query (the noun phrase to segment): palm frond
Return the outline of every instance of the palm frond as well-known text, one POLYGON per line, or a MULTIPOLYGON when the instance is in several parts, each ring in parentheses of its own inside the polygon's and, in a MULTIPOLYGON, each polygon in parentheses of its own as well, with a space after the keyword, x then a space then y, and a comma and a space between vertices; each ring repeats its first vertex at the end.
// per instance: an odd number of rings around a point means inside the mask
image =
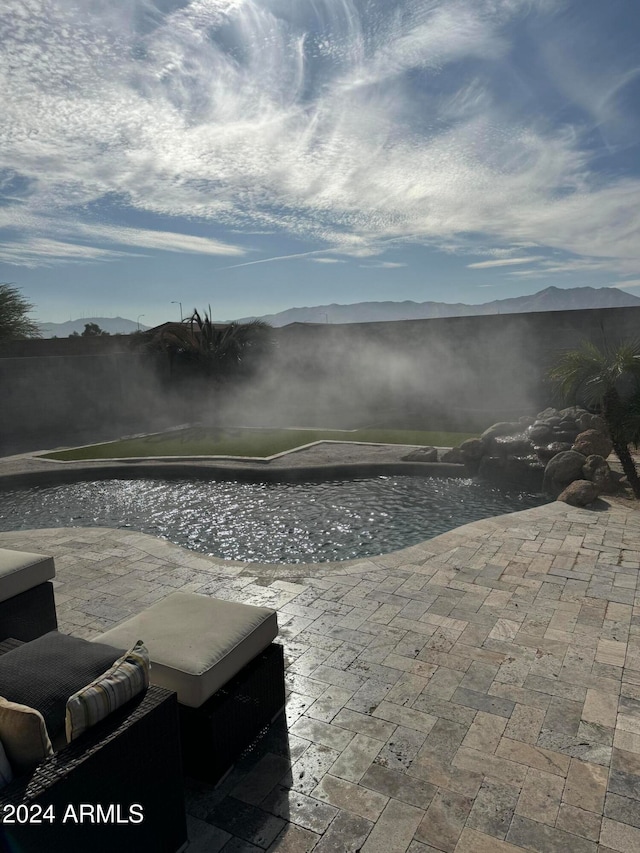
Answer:
POLYGON ((548 376, 557 387, 564 398, 575 402, 579 398, 586 404, 592 406, 601 406, 607 393, 613 389, 625 396, 640 388, 640 340, 613 344, 606 344, 601 348, 590 341, 583 341, 577 349, 564 351, 557 364, 549 371, 548 376))
POLYGON ((223 325, 212 322, 211 306, 201 313, 196 308, 181 326, 174 325, 162 330, 154 340, 154 346, 166 352, 174 363, 195 366, 198 372, 219 382, 225 381, 233 376, 248 373, 273 346, 272 327, 262 321, 254 321, 244 324, 235 322, 223 325))

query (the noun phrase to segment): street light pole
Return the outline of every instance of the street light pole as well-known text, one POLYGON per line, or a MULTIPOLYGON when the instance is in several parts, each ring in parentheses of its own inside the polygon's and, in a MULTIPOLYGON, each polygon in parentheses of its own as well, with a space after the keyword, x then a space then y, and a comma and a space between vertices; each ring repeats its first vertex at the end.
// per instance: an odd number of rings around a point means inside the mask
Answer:
POLYGON ((171 304, 178 304, 180 309, 180 322, 184 321, 183 320, 183 316, 182 303, 178 301, 171 301, 171 304))
POLYGON ((140 331, 140 318, 146 315, 142 314, 139 314, 137 318, 137 331, 140 331))

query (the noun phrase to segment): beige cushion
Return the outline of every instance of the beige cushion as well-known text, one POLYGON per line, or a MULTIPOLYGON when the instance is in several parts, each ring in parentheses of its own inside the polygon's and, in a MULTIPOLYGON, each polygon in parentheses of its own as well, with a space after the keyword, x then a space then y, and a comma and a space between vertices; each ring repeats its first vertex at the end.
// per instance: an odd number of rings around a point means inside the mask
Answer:
POLYGON ((56 575, 53 557, 34 553, 0 549, 0 601, 6 600, 51 579, 56 575))
POLYGON ((53 754, 53 750, 42 714, 38 711, 27 706, 12 702, 0 696, 0 738, 11 766, 16 775, 29 772, 39 763, 47 757, 53 754))
POLYGON ((215 599, 204 595, 177 592, 171 595, 136 616, 95 638, 96 642, 129 647, 140 637, 148 648, 151 662, 150 679, 152 683, 177 692, 180 704, 197 708, 271 643, 278 633, 277 614, 272 609, 215 599))

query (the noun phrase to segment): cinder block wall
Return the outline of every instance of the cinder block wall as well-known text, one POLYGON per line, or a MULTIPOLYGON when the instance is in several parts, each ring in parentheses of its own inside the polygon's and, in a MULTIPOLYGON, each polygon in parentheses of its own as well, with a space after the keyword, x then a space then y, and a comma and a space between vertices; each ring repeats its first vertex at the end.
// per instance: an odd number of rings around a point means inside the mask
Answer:
POLYGON ((453 318, 348 325, 294 324, 274 331, 277 347, 254 381, 241 389, 227 388, 224 395, 203 386, 167 392, 165 360, 132 351, 129 336, 22 341, 0 347, 0 442, 28 434, 61 442, 79 431, 118 434, 120 429, 161 427, 167 424, 212 419, 238 425, 331 426, 347 428, 369 424, 482 427, 494 421, 538 410, 554 402, 545 375, 561 350, 574 347, 585 337, 598 343, 636 337, 640 322, 640 308, 605 309, 453 318))
POLYGON ((325 411, 359 411, 365 420, 397 411, 419 425, 435 419, 450 422, 486 424, 528 412, 534 413, 553 402, 553 390, 545 375, 563 349, 575 348, 585 337, 598 343, 636 337, 640 322, 640 308, 605 309, 468 317, 346 325, 315 325, 293 324, 278 331, 277 366, 271 378, 271 404, 295 413, 296 407, 314 409, 319 423, 325 411))

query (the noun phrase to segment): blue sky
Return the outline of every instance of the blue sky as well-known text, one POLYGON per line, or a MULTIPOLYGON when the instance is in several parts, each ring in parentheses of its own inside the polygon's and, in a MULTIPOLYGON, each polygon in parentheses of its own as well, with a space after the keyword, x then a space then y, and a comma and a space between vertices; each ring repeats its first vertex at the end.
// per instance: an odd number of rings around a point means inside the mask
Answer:
POLYGON ((125 316, 149 325, 178 317, 180 301, 184 312, 211 305, 215 318, 228 319, 323 303, 413 299, 474 303, 531 293, 548 286, 616 286, 640 294, 640 9, 633 0, 156 0, 3 0, 0 18, 0 280, 20 286, 41 321, 62 321, 83 316, 125 316))

